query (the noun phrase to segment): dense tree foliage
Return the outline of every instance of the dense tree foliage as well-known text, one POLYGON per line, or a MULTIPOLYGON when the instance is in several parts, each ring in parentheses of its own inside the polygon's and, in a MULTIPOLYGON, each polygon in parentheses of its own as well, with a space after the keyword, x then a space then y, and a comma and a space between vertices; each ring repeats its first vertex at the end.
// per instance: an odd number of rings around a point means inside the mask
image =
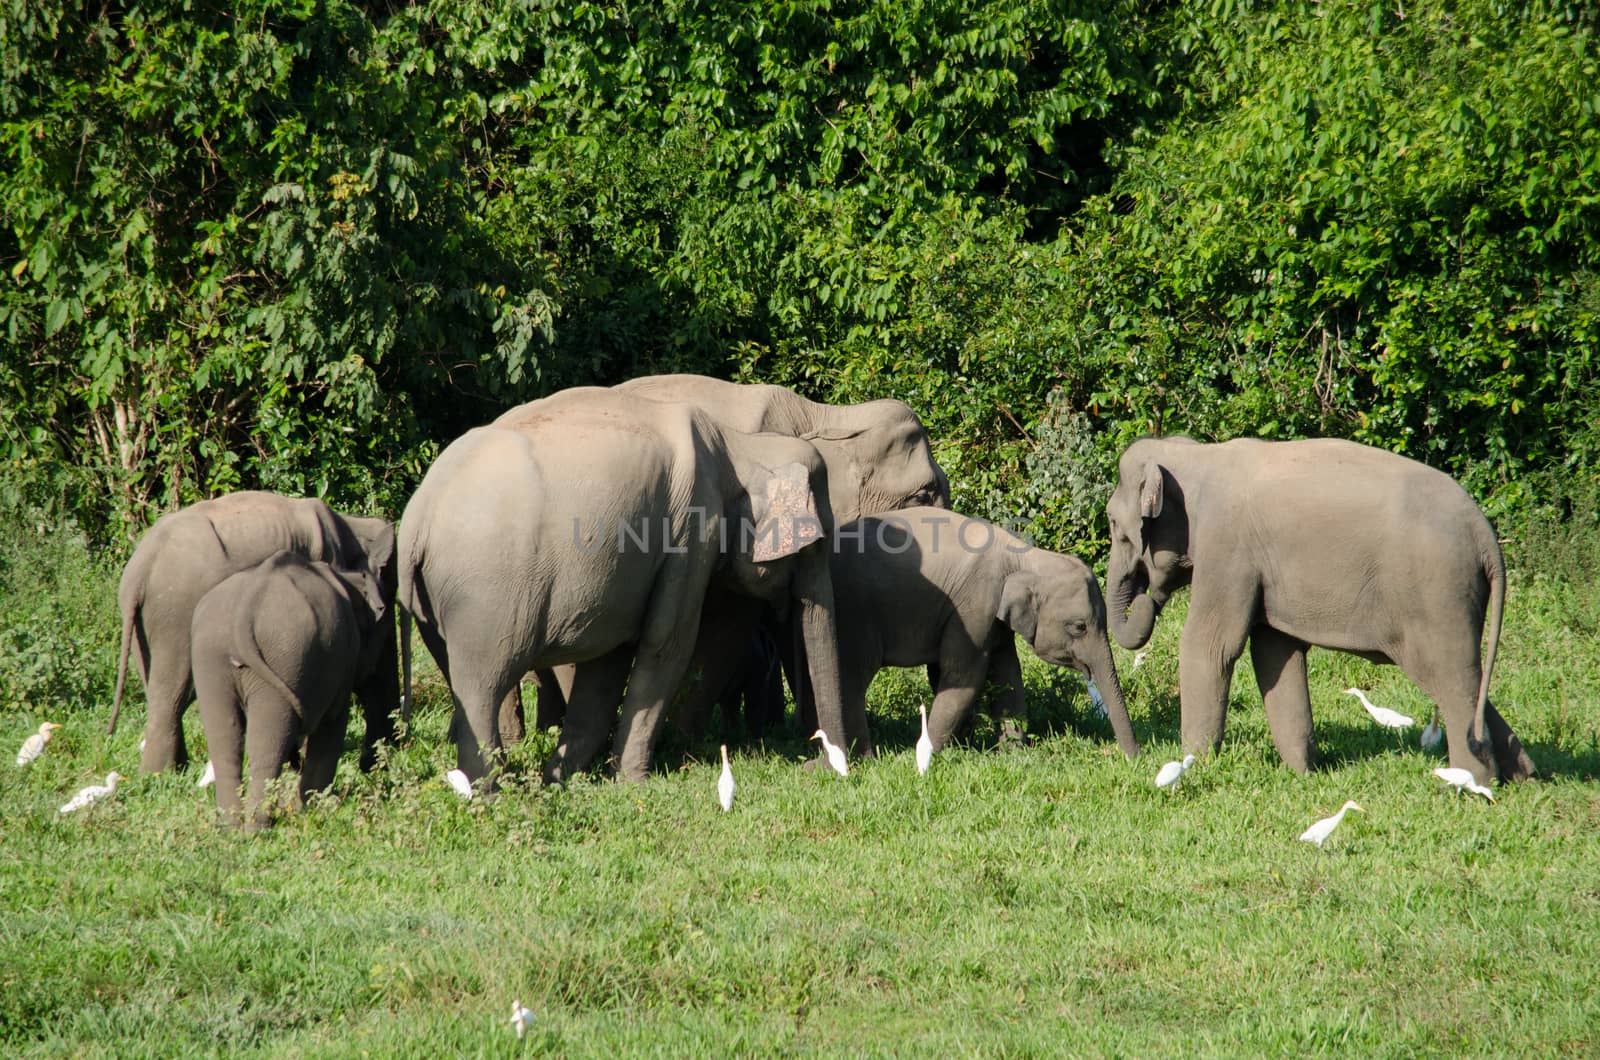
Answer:
POLYGON ((168 1, 84 8, 54 0, 0 0, 0 343, 0 429, 14 487, 66 498, 89 527, 141 526, 157 509, 237 485, 306 491, 393 515, 439 445, 508 404, 577 383, 606 383, 651 370, 696 370, 783 382, 825 399, 900 395, 924 414, 965 510, 1030 519, 1047 539, 1093 549, 1108 463, 1126 439, 1156 429, 1202 436, 1339 434, 1395 449, 1457 472, 1501 507, 1519 502, 1530 472, 1568 465, 1594 444, 1600 304, 1600 46, 1592 8, 1558 3, 992 0, 984 3, 545 3, 457 0, 415 5, 324 0, 168 1))

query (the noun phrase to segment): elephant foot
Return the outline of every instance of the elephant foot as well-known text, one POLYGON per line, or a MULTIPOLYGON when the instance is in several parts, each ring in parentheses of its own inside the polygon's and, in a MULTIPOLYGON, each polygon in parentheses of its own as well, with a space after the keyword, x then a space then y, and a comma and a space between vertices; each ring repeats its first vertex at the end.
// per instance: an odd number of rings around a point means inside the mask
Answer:
POLYGON ((1017 747, 1026 747, 1031 743, 1031 739, 1020 723, 1013 719, 1006 718, 999 723, 996 741, 996 748, 1001 750, 1017 747))

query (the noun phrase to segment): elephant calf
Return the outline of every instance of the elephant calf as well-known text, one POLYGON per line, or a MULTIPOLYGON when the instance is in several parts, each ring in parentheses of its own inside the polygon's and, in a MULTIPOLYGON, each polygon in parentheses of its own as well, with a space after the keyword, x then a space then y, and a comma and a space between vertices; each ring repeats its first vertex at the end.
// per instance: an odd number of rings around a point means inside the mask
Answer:
POLYGON ((989 522, 923 506, 867 517, 837 529, 830 559, 836 601, 842 696, 848 731, 865 733, 865 691, 882 667, 936 664, 938 676, 928 729, 935 750, 945 746, 989 680, 1007 687, 997 708, 1000 715, 1014 718, 1023 712, 1024 694, 1014 635, 1019 633, 1041 659, 1092 676, 1102 691, 1119 745, 1130 758, 1138 754, 1107 636, 1105 604, 1093 572, 1077 558, 1037 548, 989 522))
POLYGON ((324 789, 331 783, 344 738, 352 692, 394 681, 381 664, 394 662, 383 643, 387 603, 379 583, 368 572, 341 570, 289 551, 279 551, 252 569, 231 576, 203 596, 195 609, 192 628, 192 665, 201 719, 215 771, 217 808, 236 822, 254 829, 270 824, 272 810, 263 803, 267 787, 305 741, 298 795, 324 789), (250 783, 243 818, 240 814, 241 753, 246 750, 250 760, 250 783))

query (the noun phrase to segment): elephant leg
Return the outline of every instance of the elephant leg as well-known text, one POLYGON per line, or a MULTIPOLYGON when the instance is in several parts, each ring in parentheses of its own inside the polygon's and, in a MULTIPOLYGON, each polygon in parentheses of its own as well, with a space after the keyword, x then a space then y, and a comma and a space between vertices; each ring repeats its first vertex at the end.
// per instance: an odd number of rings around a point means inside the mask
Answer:
POLYGON ((525 736, 525 717, 519 678, 502 700, 498 709, 498 724, 502 746, 512 746, 522 741, 525 736))
POLYGON ((695 591, 692 584, 692 569, 679 569, 660 579, 649 608, 622 704, 614 746, 619 778, 640 781, 646 778, 658 727, 667 704, 681 684, 695 646, 686 631, 699 631, 704 590, 695 591))
POLYGON ((943 749, 955 736, 959 728, 969 721, 989 670, 989 661, 986 653, 974 652, 971 642, 956 622, 942 636, 940 666, 940 684, 935 690, 929 713, 929 735, 935 752, 943 749))
POLYGON ((1490 701, 1486 706, 1486 721, 1489 729, 1497 767, 1503 781, 1516 781, 1530 778, 1535 774, 1536 768, 1514 732, 1490 701))
POLYGON ((1244 649, 1252 623, 1255 590, 1236 585, 1223 590, 1206 591, 1198 582, 1192 586, 1189 615, 1180 638, 1181 745, 1184 752, 1204 755, 1221 749, 1234 666, 1244 649))
POLYGON ((141 762, 143 772, 154 773, 175 767, 184 768, 188 763, 188 755, 183 735, 182 716, 192 693, 192 678, 190 666, 190 640, 187 628, 181 638, 169 637, 151 645, 149 675, 146 681, 147 713, 141 762))
POLYGON ((1415 652, 1405 652, 1396 660, 1409 677, 1437 704, 1444 721, 1450 766, 1470 770, 1478 784, 1490 785, 1497 773, 1492 720, 1487 740, 1475 730, 1477 696, 1481 670, 1476 639, 1471 632, 1462 631, 1456 636, 1435 638, 1432 643, 1471 644, 1471 650, 1434 651, 1420 658, 1415 652))
POLYGON ((818 727, 813 693, 800 625, 791 617, 774 621, 773 631, 784 676, 795 704, 797 729, 803 736, 809 737, 818 727))
POLYGON ((245 745, 249 761, 249 788, 245 806, 245 827, 253 832, 272 824, 272 806, 266 802, 267 788, 283 770, 300 739, 300 721, 288 702, 275 691, 257 683, 250 689, 245 745))
POLYGON ((539 669, 535 671, 537 689, 535 726, 541 731, 561 727, 566 717, 568 704, 575 675, 575 666, 566 665, 548 669, 539 669))
POLYGON ((200 714, 209 756, 214 770, 214 794, 218 810, 232 822, 238 823, 241 806, 240 790, 244 749, 245 717, 230 666, 228 674, 218 674, 214 680, 205 670, 196 674, 200 714))
POLYGON ((499 724, 499 709, 527 668, 514 661, 491 654, 456 650, 451 653, 453 674, 451 688, 457 712, 451 723, 457 749, 457 765, 475 785, 482 780, 486 792, 494 790, 491 771, 500 764, 503 746, 499 724))
POLYGON ((1265 625, 1257 625, 1250 634, 1250 650, 1254 672, 1263 696, 1265 712, 1274 743, 1284 763, 1298 772, 1307 772, 1314 766, 1316 757, 1306 666, 1307 644, 1265 625))
POLYGON ((755 712, 756 718, 752 720, 748 698, 746 710, 747 723, 752 734, 758 738, 764 738, 767 733, 781 726, 784 718, 785 706, 782 668, 774 649, 769 644, 768 651, 760 678, 758 706, 755 712))
POLYGON ((304 761, 301 769, 299 790, 302 801, 312 793, 326 790, 333 782, 338 760, 342 750, 350 712, 349 695, 345 694, 335 700, 336 705, 327 712, 314 730, 307 734, 304 761))
POLYGON ((1027 742, 1023 724, 1026 714, 1026 698, 1020 665, 1016 650, 1016 637, 1007 629, 989 655, 987 683, 995 688, 990 702, 991 712, 998 724, 997 746, 1003 747, 1027 742))
POLYGON ((599 658, 571 667, 561 667, 571 674, 565 697, 565 719, 555 750, 543 766, 543 779, 546 784, 558 784, 587 769, 604 745, 624 692, 633 663, 633 648, 624 645, 599 658))

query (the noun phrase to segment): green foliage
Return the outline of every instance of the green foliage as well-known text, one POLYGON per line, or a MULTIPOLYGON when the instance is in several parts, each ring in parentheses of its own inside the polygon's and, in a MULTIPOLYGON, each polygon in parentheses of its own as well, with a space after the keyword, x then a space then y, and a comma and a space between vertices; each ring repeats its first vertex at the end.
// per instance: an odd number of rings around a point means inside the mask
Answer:
POLYGON ((1600 334, 1600 135, 1594 19, 1562 5, 1427 2, 1395 6, 1343 3, 1232 4, 1221 18, 1197 5, 1178 18, 1194 59, 1183 117, 1156 136, 1134 137, 1117 157, 1119 177, 1110 197, 1078 218, 1071 254, 1107 267, 1089 278, 1085 325, 1103 331, 1094 343, 1107 368, 1102 404, 1117 415, 1208 436, 1338 434, 1406 453, 1463 475, 1475 490, 1519 492, 1517 473, 1561 461, 1569 448, 1594 437, 1593 405, 1600 334))
POLYGON ((60 721, 108 702, 113 688, 119 625, 114 567, 90 549, 87 536, 69 515, 33 503, 10 482, 0 478, 0 537, 7 545, 0 553, 0 714, 19 710, 35 720, 60 721))
POLYGON ((1426 0, 1400 6, 1338 0, 853 5, 682 0, 656 6, 252 1, 242 8, 168 1, 127 10, 3 0, 0 52, 0 336, 19 356, 0 358, 0 446, 30 476, 89 468, 109 487, 84 500, 83 526, 137 530, 160 508, 241 485, 326 494, 341 506, 395 513, 437 447, 511 403, 567 386, 681 369, 785 383, 824 400, 898 395, 924 415, 963 510, 1030 522, 1044 538, 1094 552, 1104 533, 1080 498, 1046 497, 1083 460, 1091 483, 1123 444, 1146 431, 1185 430, 1199 437, 1343 435, 1406 453, 1458 474, 1500 514, 1536 502, 1537 475, 1596 442, 1600 327, 1600 51, 1593 12, 1579 5, 1426 0), (1071 456, 1052 435, 1072 422, 1071 456))
MULTIPOLYGON (((378 18, 352 3, 147 4, 125 10, 6 0, 0 60, 0 206, 6 223, 0 251, 10 282, 0 303, 0 334, 28 355, 0 366, 0 434, 13 460, 61 459, 95 467, 112 484, 111 504, 134 527, 150 519, 150 504, 171 505, 243 484, 331 493, 392 509, 401 492, 376 489, 363 467, 396 465, 420 441, 415 406, 447 381, 468 394, 497 395, 522 384, 553 311, 535 276, 490 254, 472 222, 475 200, 461 177, 474 116, 467 84, 480 73, 471 45, 442 32, 432 11, 414 8, 378 18)), ((451 30, 468 31, 475 8, 454 9, 451 30)), ((481 406, 436 416, 451 424, 481 406)))

